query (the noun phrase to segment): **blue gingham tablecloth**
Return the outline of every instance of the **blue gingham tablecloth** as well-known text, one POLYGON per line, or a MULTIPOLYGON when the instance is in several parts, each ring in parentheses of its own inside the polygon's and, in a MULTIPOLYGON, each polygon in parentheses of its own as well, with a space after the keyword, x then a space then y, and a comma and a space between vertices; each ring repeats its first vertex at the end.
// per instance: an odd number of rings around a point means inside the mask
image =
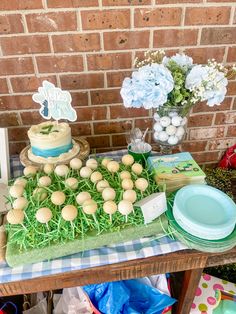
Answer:
MULTIPOLYGON (((12 268, 6 264, 0 265, 0 283, 29 279, 48 275, 55 274, 99 266, 136 259, 149 257, 174 252, 180 250, 186 249, 187 247, 178 241, 173 240, 166 236, 164 236, 158 240, 150 237, 142 238, 141 239, 99 248, 78 253, 49 261, 40 262, 38 263, 25 265, 12 268)), ((23 169, 17 156, 11 158, 11 177, 17 177, 21 175, 23 169)), ((115 159, 119 159, 127 151, 123 150, 105 153, 115 159)))

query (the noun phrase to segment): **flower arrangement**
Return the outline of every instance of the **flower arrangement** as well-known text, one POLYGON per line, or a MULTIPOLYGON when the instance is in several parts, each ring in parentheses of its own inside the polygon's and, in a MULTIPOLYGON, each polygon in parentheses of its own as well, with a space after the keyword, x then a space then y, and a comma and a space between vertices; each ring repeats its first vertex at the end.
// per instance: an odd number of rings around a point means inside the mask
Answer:
POLYGON ((178 53, 171 57, 166 57, 164 50, 158 50, 154 52, 146 51, 144 60, 135 59, 135 65, 138 69, 132 73, 132 78, 125 78, 122 85, 121 92, 125 107, 133 107, 137 108, 144 107, 145 109, 165 107, 185 107, 187 112, 195 103, 202 101, 207 101, 207 106, 219 105, 224 99, 227 91, 226 87, 228 83, 228 79, 232 77, 236 72, 236 67, 227 68, 213 59, 208 61, 206 65, 193 64, 192 58, 184 54, 178 53))

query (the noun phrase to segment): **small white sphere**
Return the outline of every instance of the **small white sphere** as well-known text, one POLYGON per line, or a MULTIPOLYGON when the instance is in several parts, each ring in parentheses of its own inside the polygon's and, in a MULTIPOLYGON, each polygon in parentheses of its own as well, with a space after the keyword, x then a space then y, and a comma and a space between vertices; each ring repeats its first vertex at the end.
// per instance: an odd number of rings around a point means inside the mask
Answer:
POLYGON ((109 187, 109 183, 105 180, 102 180, 98 182, 96 186, 96 188, 98 192, 102 192, 105 188, 109 187))
POLYGON ((119 168, 119 163, 116 161, 110 161, 107 165, 108 172, 109 171, 112 173, 118 172, 119 168))
POLYGON ((66 197, 64 193, 61 191, 56 191, 52 193, 51 198, 51 202, 55 205, 62 205, 65 201, 66 197))
POLYGON ((160 119, 160 117, 158 113, 156 111, 154 114, 154 119, 155 121, 159 121, 160 119))
POLYGON ((82 207, 83 211, 87 214, 95 214, 96 211, 98 207, 96 202, 94 200, 90 199, 91 200, 87 200, 83 203, 82 207))
POLYGON ((93 183, 97 183, 99 181, 103 179, 103 177, 101 173, 97 171, 96 171, 92 173, 90 177, 90 179, 93 183))
POLYGON ((131 179, 131 175, 130 172, 126 171, 122 171, 121 170, 120 175, 121 180, 127 179, 131 179))
POLYGON ((27 183, 27 180, 21 177, 17 178, 14 182, 14 185, 23 185, 21 186, 25 187, 27 183))
POLYGON ((123 194, 123 199, 132 202, 130 203, 134 203, 136 201, 137 197, 136 192, 133 190, 126 190, 123 194))
POLYGON ((114 189, 109 187, 108 187, 104 189, 103 188, 102 194, 102 198, 105 200, 103 201, 114 200, 116 196, 116 193, 114 189))
POLYGON ((168 139, 168 135, 165 131, 161 131, 158 135, 158 140, 162 141, 163 142, 167 141, 168 139))
POLYGON ((10 197, 11 195, 13 198, 17 198, 22 196, 24 191, 24 187, 22 185, 14 184, 16 185, 11 186, 9 190, 10 197))
POLYGON ((83 166, 80 170, 80 176, 83 178, 88 178, 90 177, 92 173, 92 169, 86 166, 84 168, 83 166))
POLYGON ((179 114, 175 111, 171 111, 173 112, 169 112, 168 116, 171 118, 178 115, 179 114))
POLYGON ((122 159, 122 163, 126 166, 130 166, 134 163, 134 159, 132 155, 127 154, 123 156, 122 159))
POLYGON ((182 121, 182 117, 178 116, 174 116, 171 121, 173 123, 171 124, 177 127, 180 126, 182 121))
POLYGON ((142 173, 143 169, 142 165, 138 163, 134 163, 131 168, 133 170, 131 171, 138 175, 140 175, 142 173))
POLYGON ((23 171, 24 175, 28 177, 30 176, 34 176, 37 172, 37 168, 33 166, 29 166, 25 167, 23 171))
POLYGON ((169 135, 174 135, 175 134, 177 129, 176 128, 175 126, 171 125, 170 125, 166 128, 165 132, 169 135))
POLYGON ((185 117, 183 117, 181 124, 182 126, 186 125, 187 121, 187 118, 185 117))
POLYGON ((69 188, 73 190, 74 190, 78 188, 78 180, 76 178, 72 177, 68 178, 65 180, 65 185, 69 188))
POLYGON ((143 192, 147 189, 149 184, 148 185, 148 181, 144 178, 138 178, 135 182, 135 187, 139 190, 143 192))
POLYGON ((179 126, 177 129, 176 134, 175 135, 180 138, 182 138, 185 133, 185 130, 183 126, 179 126))
POLYGON ((156 122, 153 127, 153 128, 155 132, 159 132, 163 130, 163 128, 159 122, 156 122))
POLYGON ((56 167, 54 171, 58 176, 65 177, 69 172, 69 167, 65 165, 60 165, 56 166, 56 167))
POLYGON ((160 123, 162 127, 167 127, 169 124, 170 126, 171 120, 168 116, 165 116, 160 119, 160 123))
POLYGON ((112 160, 108 158, 103 158, 101 163, 103 167, 105 167, 106 168, 108 163, 112 160))
POLYGON ((154 132, 153 137, 153 138, 156 142, 159 138, 159 132, 154 132))
POLYGON ((45 164, 43 168, 43 169, 46 174, 51 174, 54 170, 54 165, 52 164, 45 164))
POLYGON ((117 210, 117 206, 115 202, 110 200, 105 202, 104 201, 103 208, 104 212, 110 215, 114 214, 117 210))
POLYGON ((176 145, 178 143, 179 139, 177 136, 173 135, 171 135, 168 139, 168 143, 171 145, 176 145))
POLYGON ((9 223, 14 225, 17 224, 22 224, 24 219, 24 212, 20 209, 11 209, 13 210, 9 210, 6 217, 8 222, 9 223))
POLYGON ((43 223, 47 223, 51 220, 52 216, 52 213, 50 209, 46 207, 45 207, 38 209, 36 213, 36 220, 39 221, 39 222, 45 224, 43 223))
POLYGON ((39 178, 38 185, 42 187, 47 187, 51 185, 51 181, 52 182, 50 177, 46 176, 43 176, 39 178))
POLYGON ((47 194, 46 190, 41 187, 37 188, 33 191, 33 194, 34 198, 35 198, 40 201, 42 201, 46 199, 48 195, 47 194))
POLYGON ((66 221, 72 221, 77 217, 78 211, 76 207, 72 205, 67 205, 64 207, 63 208, 61 212, 62 218, 66 221))
POLYGON ((85 191, 84 192, 80 192, 76 197, 76 202, 80 205, 81 205, 87 200, 91 199, 91 197, 90 193, 89 193, 85 191))
POLYGON ((74 170, 79 170, 82 166, 82 161, 78 158, 74 158, 72 159, 71 159, 70 163, 70 167, 74 170))
POLYGON ((121 185, 124 190, 132 190, 134 185, 132 180, 127 178, 127 179, 122 180, 121 185))
POLYGON ((20 198, 15 199, 12 206, 14 210, 15 209, 20 209, 22 210, 26 208, 28 204, 28 203, 27 199, 23 197, 18 197, 20 198))
POLYGON ((124 200, 123 200, 119 202, 118 206, 118 210, 122 215, 126 215, 130 214, 133 210, 133 205, 130 201, 124 200))
POLYGON ((90 160, 89 158, 86 162, 86 166, 93 170, 97 169, 98 165, 98 164, 97 160, 96 160, 92 158, 90 160))

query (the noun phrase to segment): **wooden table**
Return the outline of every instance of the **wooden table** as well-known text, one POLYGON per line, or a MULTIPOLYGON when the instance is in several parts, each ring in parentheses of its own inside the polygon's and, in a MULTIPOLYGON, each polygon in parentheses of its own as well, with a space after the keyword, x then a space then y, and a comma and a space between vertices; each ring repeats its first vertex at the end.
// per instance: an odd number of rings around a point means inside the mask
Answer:
POLYGON ((80 286, 95 283, 142 277, 149 275, 178 272, 184 271, 183 280, 181 284, 182 287, 178 297, 178 304, 174 314, 188 314, 203 270, 202 268, 220 265, 234 263, 236 262, 236 248, 223 253, 204 253, 192 250, 187 250, 146 258, 139 259, 108 265, 53 275, 45 276, 33 279, 0 284, 0 296, 6 296, 52 290, 76 286, 80 286))

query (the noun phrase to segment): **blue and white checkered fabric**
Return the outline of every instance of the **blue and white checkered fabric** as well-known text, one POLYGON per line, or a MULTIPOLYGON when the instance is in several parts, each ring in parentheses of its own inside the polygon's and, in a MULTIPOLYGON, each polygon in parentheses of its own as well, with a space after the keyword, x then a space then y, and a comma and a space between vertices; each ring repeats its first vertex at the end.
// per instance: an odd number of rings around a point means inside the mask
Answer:
MULTIPOLYGON (((118 244, 110 246, 106 246, 96 249, 86 251, 49 261, 26 265, 12 268, 5 264, 0 266, 0 283, 29 279, 52 274, 57 274, 70 271, 94 267, 136 259, 150 257, 186 249, 187 247, 180 242, 172 240, 169 237, 165 236, 157 240, 157 239, 146 237, 141 239, 118 244)), ((16 177, 22 175, 22 167, 17 157, 13 157, 11 161, 12 177, 16 177)), ((115 151, 108 154, 115 159, 117 159, 127 151, 115 151)))

